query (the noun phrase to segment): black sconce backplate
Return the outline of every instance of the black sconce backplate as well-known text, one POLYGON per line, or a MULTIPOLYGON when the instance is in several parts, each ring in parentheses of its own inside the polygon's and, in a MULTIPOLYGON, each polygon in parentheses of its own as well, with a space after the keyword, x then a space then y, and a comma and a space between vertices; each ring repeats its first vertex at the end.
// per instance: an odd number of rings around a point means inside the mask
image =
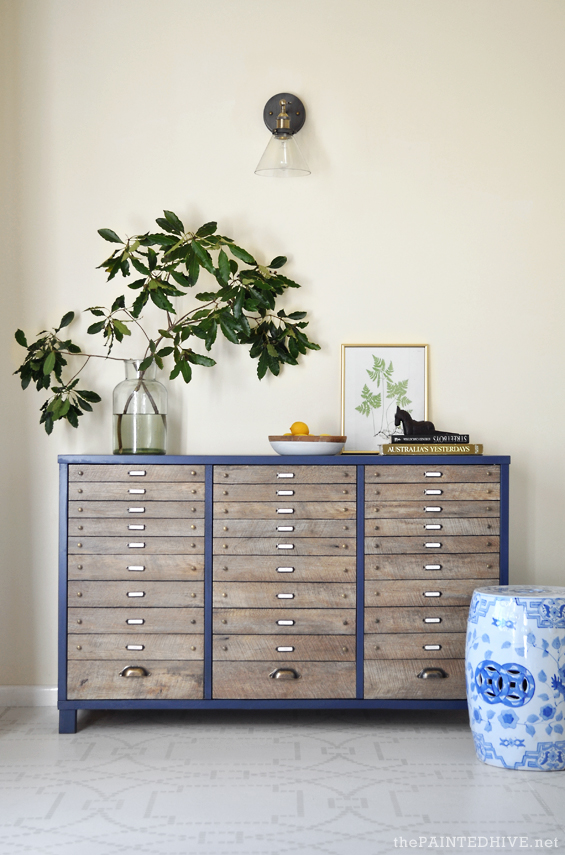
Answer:
POLYGON ((303 127, 305 120, 305 111, 303 103, 295 96, 289 93, 280 93, 269 99, 264 109, 264 121, 268 129, 272 132, 276 129, 277 116, 280 112, 280 100, 284 98, 287 102, 286 108, 290 121, 290 128, 293 134, 297 132, 303 127))

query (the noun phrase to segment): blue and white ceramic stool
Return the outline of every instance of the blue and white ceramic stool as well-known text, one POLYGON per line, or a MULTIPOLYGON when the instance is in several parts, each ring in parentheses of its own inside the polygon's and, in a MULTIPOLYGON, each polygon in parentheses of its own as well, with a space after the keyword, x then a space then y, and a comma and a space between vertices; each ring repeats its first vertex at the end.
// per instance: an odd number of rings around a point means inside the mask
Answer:
POLYGON ((510 769, 552 771, 565 769, 565 587, 494 586, 475 589, 471 602, 466 641, 466 679, 470 721, 478 757, 485 763, 510 769))

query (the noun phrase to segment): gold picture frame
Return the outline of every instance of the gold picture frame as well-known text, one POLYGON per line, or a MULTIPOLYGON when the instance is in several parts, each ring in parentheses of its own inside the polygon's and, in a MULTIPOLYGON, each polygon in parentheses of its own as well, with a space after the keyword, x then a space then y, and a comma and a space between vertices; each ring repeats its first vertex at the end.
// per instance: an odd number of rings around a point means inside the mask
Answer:
POLYGON ((341 433, 348 438, 342 453, 379 453, 380 446, 389 441, 390 434, 395 432, 394 415, 397 406, 410 412, 414 420, 428 420, 428 344, 341 344, 341 433))

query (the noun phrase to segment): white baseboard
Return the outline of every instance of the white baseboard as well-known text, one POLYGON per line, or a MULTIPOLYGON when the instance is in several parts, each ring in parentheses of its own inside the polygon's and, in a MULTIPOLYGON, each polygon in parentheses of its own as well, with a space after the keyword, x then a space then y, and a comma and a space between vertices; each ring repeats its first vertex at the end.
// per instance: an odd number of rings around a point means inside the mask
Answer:
POLYGON ((57 686, 0 686, 0 708, 5 707, 45 707, 56 706, 57 702, 57 686))

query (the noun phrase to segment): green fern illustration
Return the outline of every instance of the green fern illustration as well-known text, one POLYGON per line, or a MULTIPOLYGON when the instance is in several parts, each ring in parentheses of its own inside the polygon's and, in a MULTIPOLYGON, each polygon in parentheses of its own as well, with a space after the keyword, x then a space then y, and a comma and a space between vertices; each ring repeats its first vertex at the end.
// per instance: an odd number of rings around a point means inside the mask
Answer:
POLYGON ((382 403, 380 393, 374 395, 365 383, 361 393, 362 403, 354 409, 358 411, 363 415, 368 417, 372 410, 381 408, 382 403))
POLYGON ((382 435, 383 439, 389 437, 391 432, 390 411, 392 406, 398 406, 410 412, 409 406, 412 402, 408 395, 408 388, 409 380, 395 381, 393 377, 394 367, 391 360, 387 367, 385 359, 372 355, 373 366, 365 371, 371 380, 377 384, 377 388, 381 387, 382 391, 374 393, 366 383, 361 391, 361 403, 354 409, 367 418, 372 415, 374 436, 382 435), (381 427, 377 430, 375 423, 375 412, 381 408, 381 427), (382 406, 383 397, 385 393, 386 386, 386 399, 390 401, 386 408, 382 406))

